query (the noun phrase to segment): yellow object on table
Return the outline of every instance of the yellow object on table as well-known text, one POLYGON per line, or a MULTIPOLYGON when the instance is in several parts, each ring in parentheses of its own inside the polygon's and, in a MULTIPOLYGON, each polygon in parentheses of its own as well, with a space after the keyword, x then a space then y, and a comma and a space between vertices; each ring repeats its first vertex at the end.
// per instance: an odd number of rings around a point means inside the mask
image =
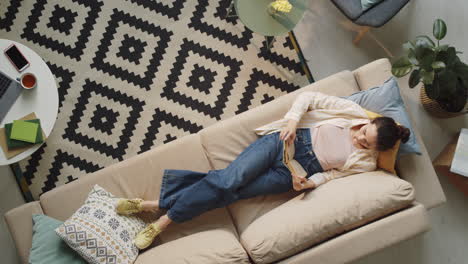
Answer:
POLYGON ((284 0, 277 0, 273 2, 269 5, 276 11, 288 13, 291 11, 292 7, 292 5, 288 2, 290 1, 284 0))

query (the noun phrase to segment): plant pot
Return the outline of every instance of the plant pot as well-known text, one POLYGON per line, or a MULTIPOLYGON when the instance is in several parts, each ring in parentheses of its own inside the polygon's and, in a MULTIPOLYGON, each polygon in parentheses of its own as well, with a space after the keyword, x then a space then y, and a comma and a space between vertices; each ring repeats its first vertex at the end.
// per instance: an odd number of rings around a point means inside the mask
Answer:
POLYGON ((440 105, 434 100, 429 98, 426 93, 424 85, 423 84, 420 90, 420 99, 421 103, 426 111, 431 115, 435 117, 442 118, 450 118, 462 115, 467 113, 467 111, 466 110, 459 112, 449 112, 440 107, 440 105))

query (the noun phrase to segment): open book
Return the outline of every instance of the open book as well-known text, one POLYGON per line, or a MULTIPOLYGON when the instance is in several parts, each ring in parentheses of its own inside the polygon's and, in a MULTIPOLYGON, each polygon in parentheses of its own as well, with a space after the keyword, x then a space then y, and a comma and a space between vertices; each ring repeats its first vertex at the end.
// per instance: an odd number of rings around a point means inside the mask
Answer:
POLYGON ((294 142, 290 143, 287 143, 289 142, 283 140, 284 147, 283 150, 283 162, 288 169, 290 170, 291 174, 302 177, 306 177, 307 173, 301 165, 294 159, 295 147, 294 142))

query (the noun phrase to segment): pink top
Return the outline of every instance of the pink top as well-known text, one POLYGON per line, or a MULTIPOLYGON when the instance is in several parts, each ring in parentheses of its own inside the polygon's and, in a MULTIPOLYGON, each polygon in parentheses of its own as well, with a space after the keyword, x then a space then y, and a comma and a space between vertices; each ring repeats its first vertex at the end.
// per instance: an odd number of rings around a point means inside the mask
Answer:
POLYGON ((329 124, 324 124, 315 128, 311 128, 312 147, 315 154, 324 171, 332 169, 339 169, 343 167, 349 156, 357 149, 352 143, 350 131, 350 127, 344 128, 329 124))

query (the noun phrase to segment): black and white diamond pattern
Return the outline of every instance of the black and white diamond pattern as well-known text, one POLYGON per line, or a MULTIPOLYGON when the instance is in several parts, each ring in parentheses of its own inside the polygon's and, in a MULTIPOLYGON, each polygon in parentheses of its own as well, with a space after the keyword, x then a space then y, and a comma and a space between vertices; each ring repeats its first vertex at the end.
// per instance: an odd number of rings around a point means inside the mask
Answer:
POLYGON ((59 32, 64 33, 67 35, 70 35, 70 31, 73 27, 73 23, 74 24, 76 20, 75 19, 78 15, 77 13, 63 7, 58 6, 60 5, 55 5, 54 10, 53 12, 52 10, 52 15, 47 26, 59 31, 59 32))
POLYGON ((161 27, 147 22, 141 19, 124 12, 114 9, 114 13, 112 14, 108 25, 106 29, 91 67, 95 68, 115 77, 149 90, 158 69, 168 46, 172 32, 161 27), (137 56, 134 59, 129 57, 133 55, 137 56))
POLYGON ((13 0, 9 1, 0 1, 0 29, 5 29, 6 31, 10 31, 17 14, 19 8, 20 8, 22 0, 13 0))
POLYGON ((21 37, 27 40, 63 55, 68 56, 78 61, 80 61, 85 49, 94 26, 101 10, 103 3, 99 1, 77 0, 69 0, 65 1, 55 0, 36 0, 21 37))
MULTIPOLYGON (((47 63, 56 78, 59 96, 59 114, 51 134, 39 150, 19 164, 29 188, 36 199, 43 193, 105 167, 179 138, 199 131, 205 127, 268 102, 309 83, 304 73, 293 45, 287 36, 278 36, 271 50, 266 49, 264 37, 248 30, 236 17, 226 18, 226 12, 231 0, 167 0, 155 1, 133 0, 0 0, 0 37, 21 42, 36 51, 47 63)), ((98 246, 87 239, 88 246, 97 250, 98 246)), ((112 255, 107 255, 107 262, 112 263, 112 255)))
MULTIPOLYGON (((207 48, 197 43, 184 39, 183 43, 180 47, 179 53, 174 64, 161 96, 185 106, 190 107, 206 115, 220 120, 227 101, 239 72, 240 68, 243 63, 229 56, 207 48), (198 61, 202 61, 214 71, 219 72, 219 82, 217 86, 217 91, 212 92, 213 96, 207 98, 206 93, 195 95, 181 89, 192 90, 193 88, 184 86, 179 81, 185 72, 193 73, 189 66, 198 61)), ((193 66, 194 70, 197 71, 197 67, 193 66)))

